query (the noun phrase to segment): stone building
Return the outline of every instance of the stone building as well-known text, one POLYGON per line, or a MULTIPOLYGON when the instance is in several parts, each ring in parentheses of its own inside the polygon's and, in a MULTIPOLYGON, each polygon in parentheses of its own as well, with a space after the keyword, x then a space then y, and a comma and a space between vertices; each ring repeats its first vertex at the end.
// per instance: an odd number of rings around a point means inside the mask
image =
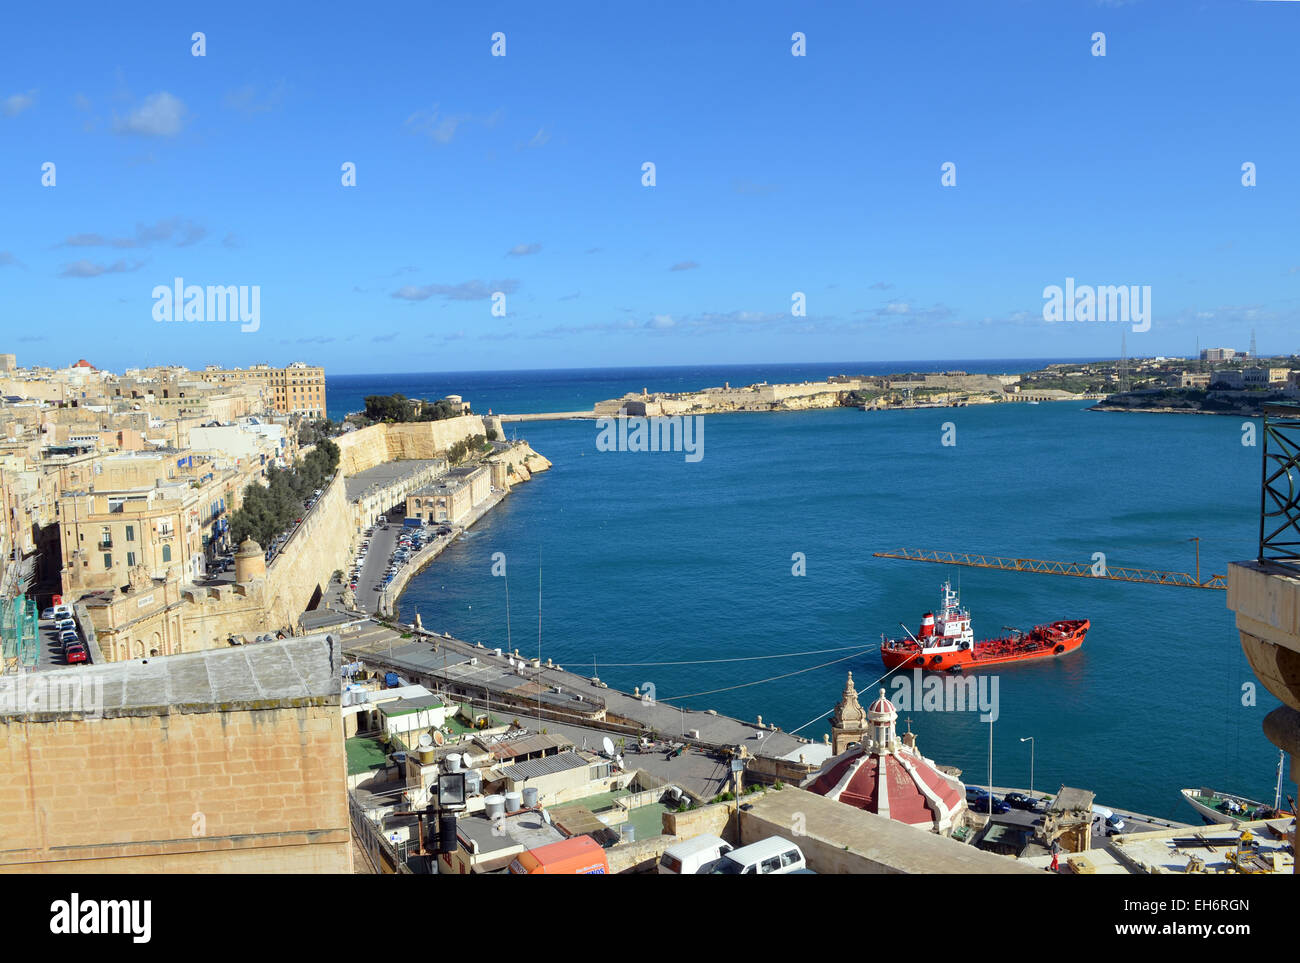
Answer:
POLYGON ((265 400, 273 410, 291 414, 302 414, 314 417, 324 417, 326 412, 326 385, 323 367, 309 365, 303 362, 294 362, 283 368, 277 368, 264 364, 253 365, 247 368, 223 369, 211 364, 202 371, 192 373, 195 378, 221 384, 251 384, 263 387, 266 391, 265 400))
POLYGON ((488 466, 474 465, 452 470, 436 482, 410 493, 406 500, 406 517, 419 518, 430 523, 459 524, 479 505, 490 496, 492 485, 492 471, 488 466))

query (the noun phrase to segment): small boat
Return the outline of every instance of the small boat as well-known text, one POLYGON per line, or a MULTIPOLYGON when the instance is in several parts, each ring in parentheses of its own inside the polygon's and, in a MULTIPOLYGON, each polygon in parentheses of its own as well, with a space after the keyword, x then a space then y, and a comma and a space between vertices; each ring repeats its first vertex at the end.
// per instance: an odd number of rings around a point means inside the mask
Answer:
POLYGON ((922 616, 919 638, 908 631, 908 638, 903 640, 882 640, 881 653, 883 663, 889 668, 910 667, 931 671, 958 672, 1006 663, 1056 657, 1078 649, 1083 643, 1090 626, 1088 619, 1064 620, 1036 626, 1028 632, 1012 629, 1010 635, 978 641, 974 638, 969 611, 962 608, 958 595, 947 581, 942 584, 942 600, 938 616, 929 611, 922 616))
POLYGON ((1188 804, 1201 815, 1207 824, 1238 823, 1262 819, 1268 819, 1288 814, 1280 813, 1275 807, 1238 795, 1220 792, 1206 788, 1185 788, 1180 791, 1188 804))
POLYGON ((1280 810, 1282 776, 1285 757, 1284 751, 1279 757, 1277 784, 1273 806, 1236 794, 1226 793, 1206 788, 1183 788, 1181 792, 1185 800, 1208 824, 1239 823, 1294 815, 1280 810))

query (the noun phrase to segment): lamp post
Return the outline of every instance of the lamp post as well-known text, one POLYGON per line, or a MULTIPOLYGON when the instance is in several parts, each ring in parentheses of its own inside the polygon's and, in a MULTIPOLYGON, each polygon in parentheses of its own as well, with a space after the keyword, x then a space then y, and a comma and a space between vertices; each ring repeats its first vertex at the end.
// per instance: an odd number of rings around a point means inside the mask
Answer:
POLYGON ((1034 796, 1034 751, 1035 747, 1034 736, 1020 738, 1020 742, 1030 742, 1031 748, 1031 768, 1030 791, 1030 795, 1034 796))

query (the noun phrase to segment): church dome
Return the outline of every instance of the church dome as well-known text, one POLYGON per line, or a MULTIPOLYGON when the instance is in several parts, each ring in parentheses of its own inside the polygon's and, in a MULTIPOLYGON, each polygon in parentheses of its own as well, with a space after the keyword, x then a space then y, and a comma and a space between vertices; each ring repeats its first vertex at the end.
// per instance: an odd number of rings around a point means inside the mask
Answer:
POLYGON ((826 762, 804 787, 809 791, 915 827, 942 833, 951 831, 957 818, 965 808, 965 789, 959 781, 938 769, 932 761, 922 756, 913 745, 898 738, 895 728, 897 711, 881 689, 880 696, 867 710, 867 738, 826 762))

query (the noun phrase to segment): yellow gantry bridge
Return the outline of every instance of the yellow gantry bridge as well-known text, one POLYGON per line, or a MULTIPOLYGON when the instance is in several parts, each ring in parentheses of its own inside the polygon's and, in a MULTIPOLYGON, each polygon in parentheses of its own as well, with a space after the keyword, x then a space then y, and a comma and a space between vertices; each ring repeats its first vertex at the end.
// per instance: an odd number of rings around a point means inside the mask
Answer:
POLYGON ((1100 575, 1094 572, 1094 564, 1089 562, 1070 562, 903 548, 894 552, 876 552, 872 554, 877 557, 1044 574, 1138 582, 1205 589, 1227 590, 1227 575, 1211 575, 1205 582, 1199 579, 1199 559, 1197 574, 1162 570, 1105 566, 1100 575))

